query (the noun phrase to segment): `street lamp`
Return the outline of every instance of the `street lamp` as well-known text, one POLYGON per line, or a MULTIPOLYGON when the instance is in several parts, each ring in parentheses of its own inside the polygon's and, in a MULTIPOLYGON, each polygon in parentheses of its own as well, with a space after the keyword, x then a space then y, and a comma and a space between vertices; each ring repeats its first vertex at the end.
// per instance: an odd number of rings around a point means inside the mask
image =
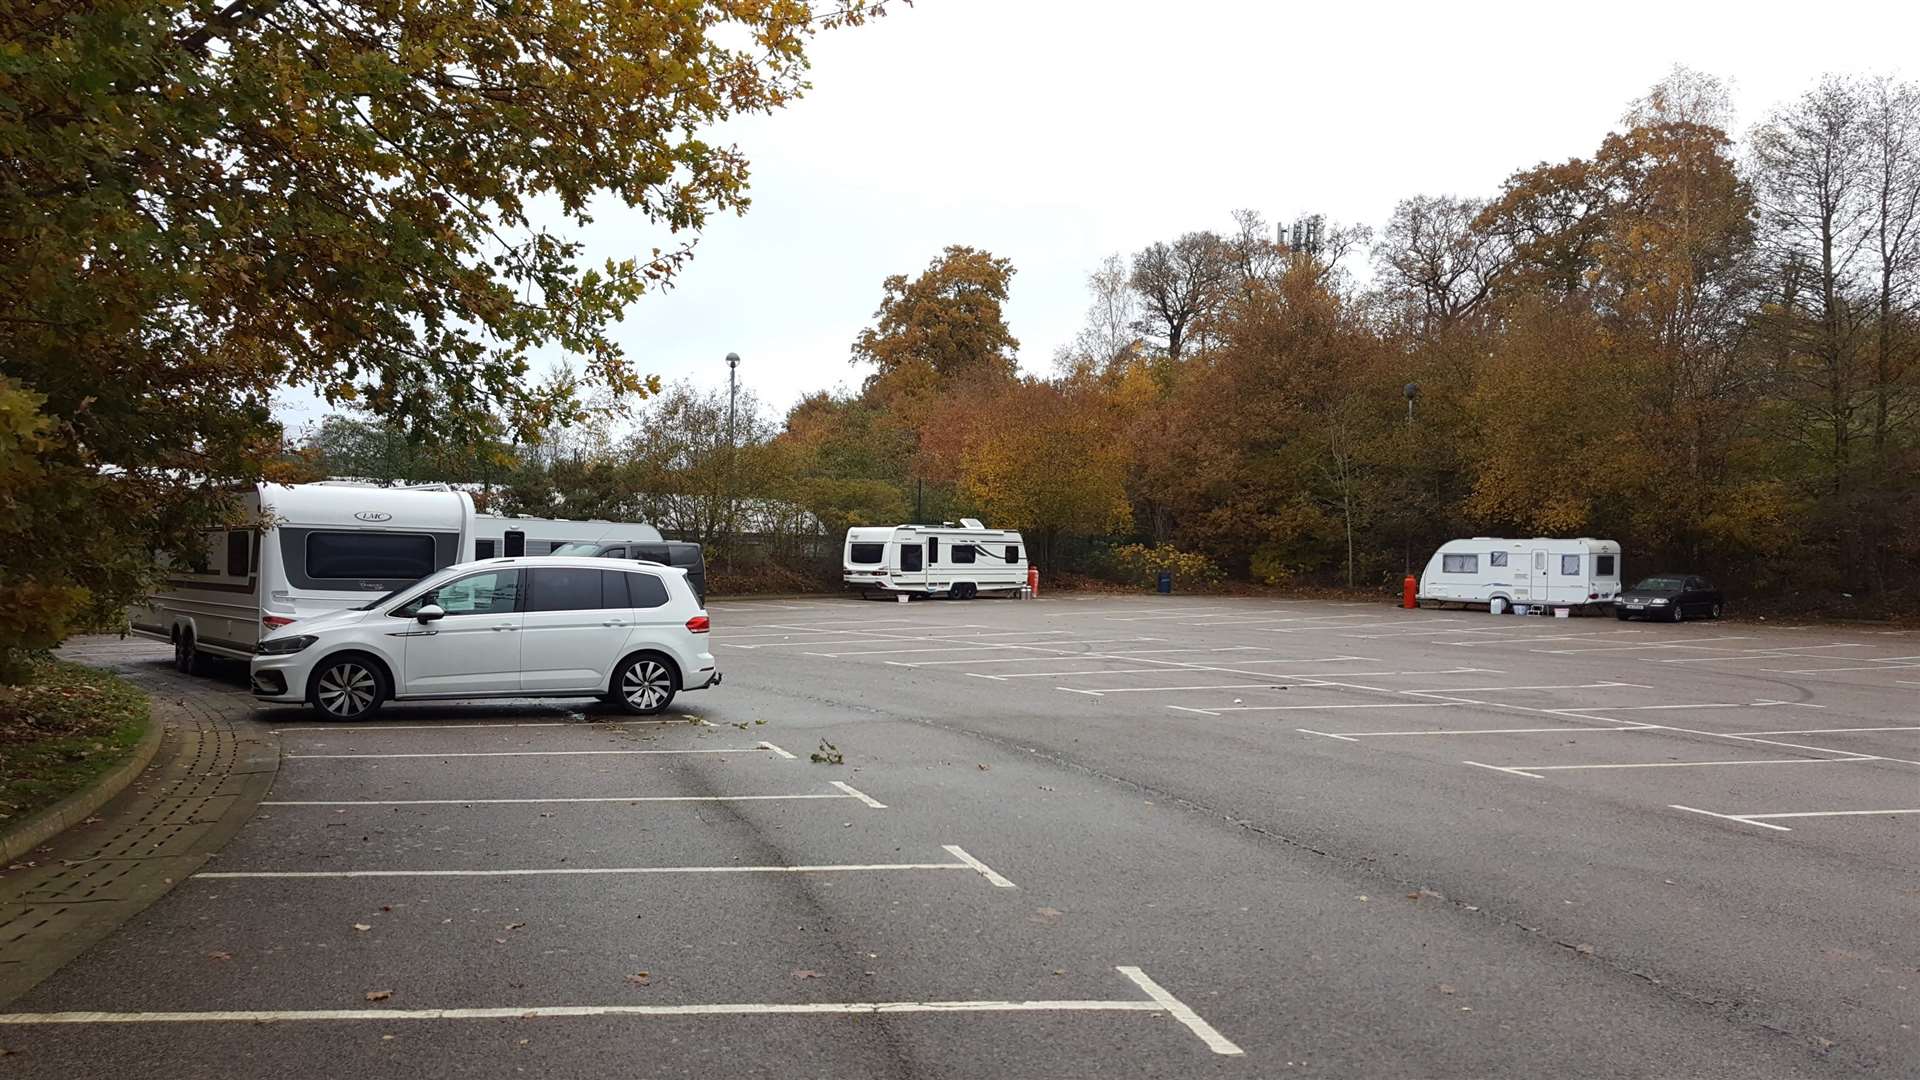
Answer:
MULTIPOLYGON (((1413 444, 1415 413, 1415 401, 1419 393, 1418 383, 1407 382, 1402 390, 1407 401, 1408 417, 1409 470, 1407 494, 1410 500, 1415 485, 1414 480, 1417 448, 1413 444)), ((1404 574, 1411 577, 1411 549, 1414 520, 1411 514, 1408 518, 1406 537, 1404 574)))
POLYGON ((732 551, 735 543, 737 475, 737 443, 735 421, 737 393, 737 368, 741 360, 737 353, 729 352, 725 358, 729 369, 729 409, 727 430, 729 443, 727 487, 727 568, 730 574, 733 569, 732 551))

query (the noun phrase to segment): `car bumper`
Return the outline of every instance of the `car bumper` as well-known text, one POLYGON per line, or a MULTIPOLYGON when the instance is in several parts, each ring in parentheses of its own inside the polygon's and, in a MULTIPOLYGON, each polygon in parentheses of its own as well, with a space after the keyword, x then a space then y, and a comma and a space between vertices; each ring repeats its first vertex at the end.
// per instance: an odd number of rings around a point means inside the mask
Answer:
POLYGON ((262 701, 292 703, 303 702, 309 663, 305 662, 300 653, 287 656, 263 657, 256 656, 250 664, 250 687, 254 697, 262 701))

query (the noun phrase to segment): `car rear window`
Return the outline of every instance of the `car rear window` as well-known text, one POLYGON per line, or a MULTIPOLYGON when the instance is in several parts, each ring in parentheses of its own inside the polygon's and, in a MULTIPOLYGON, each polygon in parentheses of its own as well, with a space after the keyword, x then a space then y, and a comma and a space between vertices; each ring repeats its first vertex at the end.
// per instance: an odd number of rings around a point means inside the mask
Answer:
POLYGON ((849 546, 849 561, 854 564, 865 565, 875 565, 883 562, 885 545, 881 543, 855 543, 849 546))

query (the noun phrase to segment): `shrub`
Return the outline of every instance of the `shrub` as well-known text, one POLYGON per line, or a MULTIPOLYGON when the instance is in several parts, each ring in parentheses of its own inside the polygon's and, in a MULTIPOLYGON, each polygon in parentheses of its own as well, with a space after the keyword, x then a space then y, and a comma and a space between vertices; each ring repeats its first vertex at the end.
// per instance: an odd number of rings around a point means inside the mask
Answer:
POLYGON ((1203 554, 1182 551, 1170 544, 1151 545, 1130 544, 1110 549, 1103 560, 1105 573, 1114 580, 1130 584, 1153 586, 1160 572, 1171 572, 1177 587, 1204 588, 1217 584, 1224 576, 1219 568, 1203 554))

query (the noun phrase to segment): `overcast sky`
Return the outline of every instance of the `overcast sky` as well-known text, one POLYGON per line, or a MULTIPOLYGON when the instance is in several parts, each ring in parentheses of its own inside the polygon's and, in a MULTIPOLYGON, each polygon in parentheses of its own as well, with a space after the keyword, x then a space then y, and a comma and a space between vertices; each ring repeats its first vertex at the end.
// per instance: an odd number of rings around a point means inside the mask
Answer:
MULTIPOLYGON (((871 317, 887 274, 919 271, 948 243, 983 247, 1016 266, 1008 315, 1026 370, 1043 373, 1083 320, 1086 276, 1102 258, 1198 228, 1226 229, 1232 209, 1250 207, 1279 222, 1310 212, 1379 227, 1397 200, 1412 194, 1487 194, 1514 169, 1592 152, 1628 105, 1679 62, 1731 81, 1741 131, 1827 71, 1919 73, 1920 6, 1908 1, 1800 3, 1367 3, 1298 5, 1259 0, 923 0, 912 7, 862 28, 822 34, 812 48, 814 90, 789 110, 730 123, 722 134, 752 160, 752 208, 712 220, 676 287, 634 305, 617 336, 646 371, 725 386, 725 353, 740 353, 742 381, 779 411, 811 390, 858 382, 848 345, 871 317)), ((588 237, 595 256, 644 254, 653 234, 618 205, 603 210, 588 237)))

